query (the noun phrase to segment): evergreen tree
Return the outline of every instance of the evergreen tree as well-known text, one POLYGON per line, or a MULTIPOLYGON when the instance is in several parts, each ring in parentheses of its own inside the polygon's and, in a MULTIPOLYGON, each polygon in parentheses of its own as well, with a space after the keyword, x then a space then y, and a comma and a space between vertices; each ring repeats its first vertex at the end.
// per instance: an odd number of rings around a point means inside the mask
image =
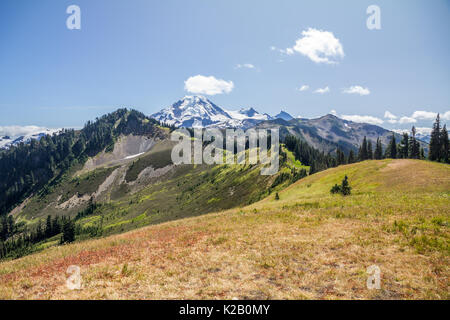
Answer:
POLYGON ((369 140, 367 145, 368 151, 368 159, 373 159, 373 151, 372 144, 371 140, 369 140))
POLYGON ((53 234, 51 218, 50 214, 49 216, 48 214, 46 222, 45 235, 46 238, 50 238, 53 234))
POLYGON ((331 188, 330 192, 333 194, 339 193, 345 196, 351 194, 351 188, 349 184, 347 174, 340 185, 336 184, 331 188))
POLYGON ((12 215, 9 215, 7 219, 8 231, 8 236, 10 236, 14 235, 15 231, 14 219, 13 219, 12 215))
POLYGON ((429 147, 429 160, 434 161, 439 161, 440 159, 442 147, 441 138, 442 133, 441 132, 440 117, 438 113, 432 129, 429 147))
POLYGON ((420 150, 420 159, 423 160, 425 159, 425 152, 423 147, 421 147, 420 150))
POLYGON ((58 216, 55 216, 52 222, 52 235, 56 235, 60 233, 61 231, 61 227, 59 221, 58 216))
POLYGON ((391 139, 386 150, 386 158, 390 158, 395 159, 397 158, 397 146, 394 133, 393 133, 391 137, 391 139))
POLYGON ((368 148, 366 136, 364 136, 362 144, 359 151, 358 159, 361 161, 367 160, 368 158, 368 148))
POLYGON ((450 159, 449 158, 450 154, 449 145, 449 141, 448 132, 446 128, 446 127, 445 123, 441 131, 440 140, 441 144, 440 161, 444 162, 445 163, 450 163, 450 159))
POLYGON ((399 158, 408 158, 409 156, 409 138, 408 133, 404 132, 403 134, 399 149, 399 158))
POLYGON ((75 239, 75 226, 73 221, 70 218, 65 221, 64 220, 63 229, 63 234, 62 236, 61 243, 70 243, 74 241, 75 239))
POLYGON ((280 198, 278 192, 276 192, 275 199, 275 200, 279 200, 280 198))
POLYGON ((36 232, 35 236, 36 242, 37 242, 41 241, 44 237, 44 235, 42 229, 42 221, 40 220, 39 219, 38 224, 36 228, 36 232))
POLYGON ((351 191, 351 188, 349 184, 347 174, 342 182, 341 187, 341 192, 344 196, 349 195, 350 195, 351 191))
POLYGON ((331 188, 330 192, 333 194, 335 194, 340 193, 341 189, 339 185, 337 184, 336 184, 331 188))
POLYGON ((381 141, 379 137, 377 139, 376 146, 374 154, 374 158, 378 160, 382 159, 383 158, 383 154, 381 141))
POLYGON ((314 160, 311 164, 309 172, 309 175, 311 175, 317 172, 316 169, 316 164, 314 160))
POLYGON ((345 159, 345 155, 343 151, 339 148, 338 148, 336 152, 336 159, 337 165, 342 165, 346 163, 345 159))
POLYGON ((5 241, 8 237, 8 228, 7 219, 5 215, 1 217, 0 235, 0 239, 1 241, 5 241))
POLYGON ((350 164, 355 162, 355 158, 353 150, 350 150, 348 158, 348 163, 350 164))
POLYGON ((409 158, 414 159, 419 159, 420 157, 420 145, 415 136, 416 134, 416 130, 414 126, 413 125, 411 132, 411 136, 409 142, 409 158))

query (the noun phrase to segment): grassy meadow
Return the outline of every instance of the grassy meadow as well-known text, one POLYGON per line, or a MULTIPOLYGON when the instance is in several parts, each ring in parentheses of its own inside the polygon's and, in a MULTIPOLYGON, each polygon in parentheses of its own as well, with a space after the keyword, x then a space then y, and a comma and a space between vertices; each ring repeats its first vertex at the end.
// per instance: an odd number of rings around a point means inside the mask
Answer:
MULTIPOLYGON (((55 247, 15 260, 0 263, 0 299, 290 299, 449 299, 450 255, 450 165, 414 160, 381 160, 363 162, 330 169, 305 178, 280 191, 276 201, 274 192, 261 201, 244 207, 152 225, 122 234, 55 247), (82 290, 70 290, 66 287, 67 269, 71 264, 81 267, 82 290), (377 265, 381 271, 381 290, 370 290, 366 287, 367 267, 377 265), (330 188, 336 183, 340 183, 346 174, 349 179, 353 194, 346 197, 330 194, 330 188)), ((223 192, 218 192, 217 197, 229 197, 223 192)), ((187 214, 194 209, 186 205, 187 214)), ((200 193, 209 191, 206 186, 200 193)), ((225 170, 222 179, 228 176, 225 170)))

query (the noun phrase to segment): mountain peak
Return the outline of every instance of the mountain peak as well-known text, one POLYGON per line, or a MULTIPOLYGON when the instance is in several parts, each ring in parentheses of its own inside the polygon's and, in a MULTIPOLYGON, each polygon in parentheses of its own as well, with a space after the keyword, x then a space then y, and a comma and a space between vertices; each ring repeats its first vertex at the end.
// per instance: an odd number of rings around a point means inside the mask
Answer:
POLYGON ((254 115, 259 113, 252 107, 248 108, 242 108, 239 110, 239 114, 240 113, 249 117, 251 117, 256 116, 254 115))
POLYGON ((191 96, 187 95, 170 106, 152 115, 152 117, 162 122, 179 127, 204 127, 220 123, 225 122, 231 118, 229 114, 205 97, 200 95, 193 95, 191 96))
POLYGON ((152 115, 152 117, 164 123, 178 127, 210 127, 233 128, 238 127, 245 128, 255 124, 261 121, 274 119, 268 115, 260 113, 252 107, 248 108, 242 108, 238 111, 229 111, 221 108, 202 95, 187 95, 170 106, 152 115))
POLYGON ((330 119, 328 120, 335 119, 339 119, 343 121, 347 121, 340 118, 335 115, 331 114, 327 114, 325 115, 320 117, 317 119, 325 120, 330 119))
POLYGON ((290 114, 282 110, 281 109, 280 113, 275 116, 276 119, 282 119, 288 121, 289 121, 293 119, 294 119, 290 114))
POLYGON ((209 99, 204 96, 200 95, 185 95, 181 100, 181 101, 185 100, 197 102, 202 101, 209 101, 209 99))

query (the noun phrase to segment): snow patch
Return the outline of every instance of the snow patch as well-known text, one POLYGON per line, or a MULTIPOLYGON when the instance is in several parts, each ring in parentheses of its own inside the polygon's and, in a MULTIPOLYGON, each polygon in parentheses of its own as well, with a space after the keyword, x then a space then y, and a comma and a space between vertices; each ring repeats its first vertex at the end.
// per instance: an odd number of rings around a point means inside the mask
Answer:
POLYGON ((132 159, 137 157, 145 153, 146 152, 143 152, 133 155, 128 156, 123 159, 125 160, 132 159))

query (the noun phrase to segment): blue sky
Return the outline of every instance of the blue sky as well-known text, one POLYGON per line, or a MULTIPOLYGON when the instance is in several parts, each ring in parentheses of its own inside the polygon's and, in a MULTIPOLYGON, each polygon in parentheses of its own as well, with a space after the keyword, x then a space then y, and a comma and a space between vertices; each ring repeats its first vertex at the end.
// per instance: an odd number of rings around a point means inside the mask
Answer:
POLYGON ((431 127, 433 114, 450 111, 450 1, 363 1, 173 0, 168 1, 133 0, 0 0, 0 126, 21 125, 47 126, 46 127, 81 127, 87 121, 119 107, 133 107, 149 115, 187 95, 185 83, 191 77, 199 75, 225 81, 215 84, 224 84, 227 89, 221 94, 210 95, 208 98, 226 109, 252 108, 275 115, 281 108, 295 116, 317 117, 334 110, 340 116, 351 119, 368 119, 386 128, 410 128, 413 124, 419 127, 431 127), (322 39, 335 40, 333 49, 341 48, 343 54, 331 54, 324 57, 336 63, 314 62, 314 41, 322 39), (368 5, 376 4, 381 8, 381 30, 370 30, 366 26, 368 5), (70 16, 65 12, 69 5, 78 5, 81 10, 81 30, 67 30, 66 19, 70 16), (313 49, 302 46, 298 52, 293 49, 298 39, 312 37, 313 49), (343 92, 358 85, 355 91, 366 95, 343 92), (315 39, 308 30, 316 31, 320 39, 315 39), (321 94, 314 91, 328 87, 329 91, 321 94), (388 111, 397 118, 384 117, 388 111), (308 90, 298 91, 304 85, 308 90))

